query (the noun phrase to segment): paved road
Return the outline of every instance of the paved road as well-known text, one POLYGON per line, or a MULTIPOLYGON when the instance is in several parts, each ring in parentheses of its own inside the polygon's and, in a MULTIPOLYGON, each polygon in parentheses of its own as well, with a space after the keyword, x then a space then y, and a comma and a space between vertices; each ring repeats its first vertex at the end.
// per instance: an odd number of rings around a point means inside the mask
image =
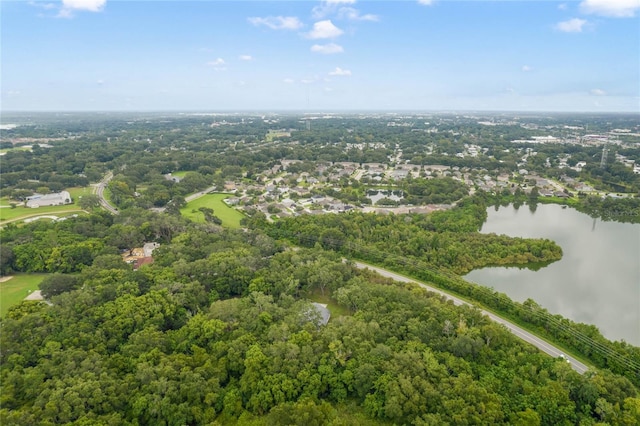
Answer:
POLYGON ((185 197, 185 200, 187 203, 203 196, 210 192, 215 190, 216 189, 215 185, 210 187, 204 190, 185 197))
MULTIPOLYGON (((573 358, 566 355, 559 349, 531 333, 508 321, 492 313, 482 309, 478 309, 485 315, 494 321, 503 325, 516 336, 534 346, 553 357, 558 357, 563 356, 570 361, 572 368, 580 374, 584 374, 588 369, 586 365, 573 358)), ((360 262, 354 262, 355 266, 361 269, 369 269, 376 272, 381 275, 402 282, 410 282, 415 283, 428 290, 443 296, 448 299, 453 301, 455 305, 463 305, 474 306, 469 303, 459 298, 434 287, 432 287, 388 270, 384 269, 360 262)))
POLYGON ((114 207, 105 199, 104 194, 104 190, 110 181, 113 177, 113 172, 108 172, 104 177, 94 188, 96 194, 99 198, 99 201, 102 207, 113 214, 117 215, 120 212, 114 207))

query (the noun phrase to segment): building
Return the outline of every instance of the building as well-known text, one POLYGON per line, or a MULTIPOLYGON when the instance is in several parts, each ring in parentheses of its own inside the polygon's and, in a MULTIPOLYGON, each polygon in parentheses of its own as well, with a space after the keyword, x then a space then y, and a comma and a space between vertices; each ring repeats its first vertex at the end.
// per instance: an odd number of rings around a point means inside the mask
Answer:
POLYGON ((70 204, 72 203, 71 194, 67 191, 62 191, 58 193, 46 194, 34 194, 33 196, 27 197, 26 207, 35 208, 47 206, 52 206, 70 204))
POLYGON ((154 250, 160 246, 160 244, 156 242, 152 242, 148 243, 144 243, 143 249, 144 257, 151 257, 154 250))
POLYGON ((316 323, 316 326, 320 327, 325 325, 329 322, 330 316, 330 312, 328 309, 326 304, 316 303, 318 302, 312 302, 310 308, 306 313, 307 319, 316 323))

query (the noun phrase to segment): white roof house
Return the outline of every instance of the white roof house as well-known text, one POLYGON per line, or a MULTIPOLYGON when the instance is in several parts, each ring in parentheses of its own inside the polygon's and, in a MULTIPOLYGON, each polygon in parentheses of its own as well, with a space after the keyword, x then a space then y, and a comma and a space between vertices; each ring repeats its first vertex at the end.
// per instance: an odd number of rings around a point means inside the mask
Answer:
POLYGON ((36 194, 27 198, 26 207, 36 208, 46 206, 51 206, 68 204, 72 203, 71 194, 67 191, 62 191, 58 193, 46 194, 36 194))
POLYGON ((144 256, 147 257, 151 257, 154 250, 160 246, 160 244, 156 242, 152 242, 148 243, 145 243, 143 247, 144 256))
POLYGON ((311 302, 311 308, 308 313, 309 319, 313 319, 316 323, 317 326, 322 326, 326 325, 329 321, 330 317, 330 312, 328 309, 326 304, 316 303, 318 302, 311 302))

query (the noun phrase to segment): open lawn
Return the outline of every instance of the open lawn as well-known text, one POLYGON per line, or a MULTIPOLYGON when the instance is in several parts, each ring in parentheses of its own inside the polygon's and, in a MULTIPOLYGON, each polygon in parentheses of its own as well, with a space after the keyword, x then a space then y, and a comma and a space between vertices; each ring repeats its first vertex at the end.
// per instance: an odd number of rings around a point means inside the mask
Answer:
POLYGON ((39 289, 39 284, 46 276, 46 274, 17 274, 7 281, 0 283, 0 317, 4 316, 10 307, 20 302, 33 291, 39 289))
POLYGON ((231 196, 230 194, 216 193, 214 194, 207 194, 188 203, 185 207, 180 210, 182 215, 190 219, 195 222, 203 223, 205 222, 204 215, 197 209, 201 207, 207 207, 214 210, 214 215, 222 220, 222 225, 229 228, 240 228, 240 220, 244 217, 242 213, 226 205, 223 200, 231 196))
POLYGON ((80 197, 84 195, 93 194, 93 188, 89 186, 85 187, 78 187, 68 188, 67 190, 70 194, 74 203, 77 203, 79 198, 80 197))
POLYGON ((171 175, 175 177, 182 178, 183 178, 187 175, 186 174, 190 172, 191 171, 178 171, 176 172, 172 172, 171 175))
POLYGON ((62 206, 51 206, 35 208, 28 208, 21 206, 14 208, 16 209, 6 208, 0 209, 0 224, 22 220, 31 217, 46 215, 65 216, 71 213, 79 213, 84 212, 80 207, 74 204, 69 204, 62 206))
MULTIPOLYGON (((35 208, 29 208, 22 206, 16 206, 16 208, 0 208, 0 223, 12 221, 16 221, 32 217, 44 215, 49 215, 64 216, 70 213, 82 212, 82 209, 77 204, 79 196, 92 193, 92 187, 75 187, 66 189, 71 195, 74 202, 71 204, 59 206, 50 206, 35 208)), ((0 204, 0 205, 4 205, 4 199, 0 204)))
POLYGON ((5 153, 12 151, 31 151, 31 146, 16 146, 18 147, 0 149, 0 153, 4 154, 5 153))
POLYGON ((338 305, 336 301, 330 297, 328 290, 325 290, 324 296, 318 288, 311 293, 308 296, 310 300, 317 303, 326 304, 331 314, 330 321, 335 318, 343 316, 347 316, 352 315, 348 308, 338 305))

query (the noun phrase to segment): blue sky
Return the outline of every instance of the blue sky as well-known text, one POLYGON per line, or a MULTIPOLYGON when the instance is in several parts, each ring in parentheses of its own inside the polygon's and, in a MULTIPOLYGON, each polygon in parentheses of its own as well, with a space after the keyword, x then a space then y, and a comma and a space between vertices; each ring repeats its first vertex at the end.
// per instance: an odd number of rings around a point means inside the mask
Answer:
POLYGON ((180 1, 54 0, 50 1, 1 1, 1 109, 6 111, 111 110, 247 110, 256 111, 295 110, 471 110, 640 112, 640 0, 528 1, 364 1, 342 0, 320 1, 180 1))

